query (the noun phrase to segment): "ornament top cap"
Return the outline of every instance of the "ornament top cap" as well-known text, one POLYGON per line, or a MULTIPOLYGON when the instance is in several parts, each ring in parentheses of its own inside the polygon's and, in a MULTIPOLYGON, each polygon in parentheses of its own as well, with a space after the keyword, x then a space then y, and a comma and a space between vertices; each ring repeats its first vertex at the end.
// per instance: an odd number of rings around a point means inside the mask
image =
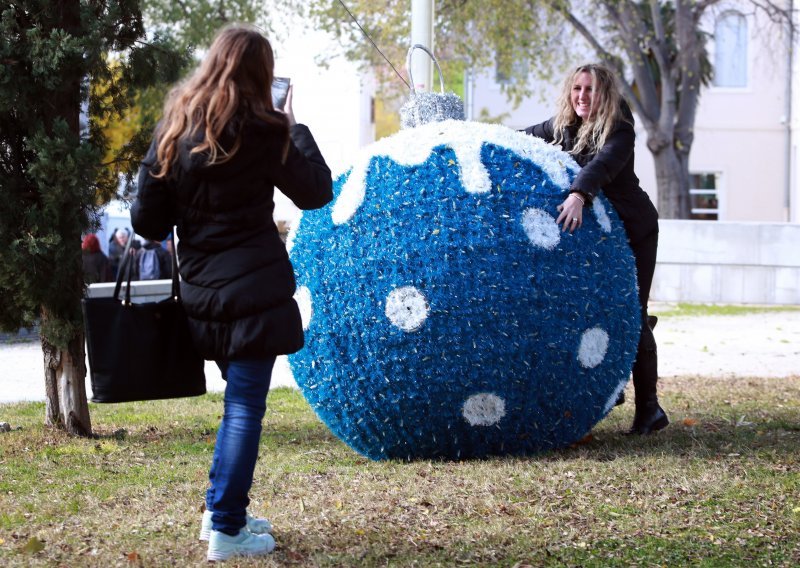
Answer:
POLYGON ((464 105, 462 99, 453 93, 445 93, 444 88, 443 74, 436 58, 430 50, 421 44, 415 44, 408 50, 406 65, 409 74, 411 94, 409 99, 400 110, 401 125, 403 129, 419 126, 432 122, 440 122, 446 120, 465 120, 464 105), (438 71, 440 87, 440 93, 430 92, 416 92, 411 71, 411 59, 414 49, 421 49, 430 56, 438 71))

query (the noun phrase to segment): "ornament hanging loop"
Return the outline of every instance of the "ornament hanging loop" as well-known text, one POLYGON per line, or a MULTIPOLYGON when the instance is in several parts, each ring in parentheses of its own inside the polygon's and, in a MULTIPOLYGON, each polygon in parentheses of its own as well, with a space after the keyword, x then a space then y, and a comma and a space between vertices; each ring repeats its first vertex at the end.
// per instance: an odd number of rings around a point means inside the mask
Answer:
POLYGON ((415 83, 412 74, 412 56, 415 49, 420 49, 429 55, 435 66, 438 73, 440 88, 440 93, 444 95, 444 86, 443 75, 437 59, 434 55, 428 48, 421 44, 415 44, 408 50, 406 62, 406 67, 409 74, 410 88, 412 96, 416 94, 415 83))
POLYGON ((446 120, 465 120, 464 104, 461 98, 453 93, 445 93, 444 86, 443 74, 436 58, 431 51, 421 44, 415 44, 409 49, 406 64, 410 82, 410 99, 400 108, 401 128, 411 128, 432 122, 440 122, 446 120), (417 92, 415 87, 411 70, 411 57, 415 49, 421 49, 430 56, 438 71, 440 86, 440 93, 430 92, 417 92))

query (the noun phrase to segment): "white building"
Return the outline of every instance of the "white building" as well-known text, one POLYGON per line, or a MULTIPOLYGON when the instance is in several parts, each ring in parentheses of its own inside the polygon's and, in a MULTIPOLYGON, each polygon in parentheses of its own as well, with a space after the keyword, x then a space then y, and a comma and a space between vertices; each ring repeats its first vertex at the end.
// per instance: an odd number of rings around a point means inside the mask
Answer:
MULTIPOLYGON (((690 157, 690 171, 693 181, 693 218, 732 221, 798 222, 800 218, 800 179, 794 171, 799 163, 797 134, 800 120, 800 85, 792 72, 788 33, 769 23, 763 15, 754 15, 748 0, 730 1, 709 15, 704 27, 713 35, 709 40, 709 54, 715 69, 714 82, 701 94, 695 127, 695 138, 690 157)), ((517 108, 512 110, 492 71, 476 75, 468 99, 468 115, 477 117, 483 112, 491 116, 502 116, 502 122, 511 128, 520 129, 553 116, 562 77, 555 77, 551 83, 535 85, 536 93, 517 108)), ((655 204, 657 191, 654 162, 646 144, 646 132, 637 124, 636 173, 655 204)), ((593 60, 591 55, 573 62, 578 64, 593 60)))
MULTIPOLYGON (((294 97, 293 108, 298 122, 308 125, 318 144, 321 152, 334 174, 342 172, 357 149, 375 140, 374 100, 375 86, 371 75, 356 64, 341 57, 332 60, 325 66, 318 65, 317 59, 320 55, 337 51, 339 47, 332 38, 323 32, 308 29, 298 24, 293 33, 287 33, 274 42, 276 60, 275 75, 290 78, 294 87, 294 97)), ((291 223, 297 215, 297 210, 290 201, 277 191, 275 219, 291 223)))

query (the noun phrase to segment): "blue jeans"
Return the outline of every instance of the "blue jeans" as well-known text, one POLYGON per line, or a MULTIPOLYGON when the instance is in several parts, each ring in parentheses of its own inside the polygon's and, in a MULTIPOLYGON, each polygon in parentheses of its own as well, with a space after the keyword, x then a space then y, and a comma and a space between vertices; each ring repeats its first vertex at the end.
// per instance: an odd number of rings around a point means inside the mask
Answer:
POLYGON ((263 360, 242 360, 217 362, 227 383, 224 396, 224 414, 218 431, 212 463, 209 475, 210 485, 206 495, 206 508, 212 512, 212 529, 235 536, 246 523, 246 509, 249 503, 248 493, 252 484, 254 471, 257 458, 263 417, 266 409, 266 400, 275 358, 271 357, 263 360))

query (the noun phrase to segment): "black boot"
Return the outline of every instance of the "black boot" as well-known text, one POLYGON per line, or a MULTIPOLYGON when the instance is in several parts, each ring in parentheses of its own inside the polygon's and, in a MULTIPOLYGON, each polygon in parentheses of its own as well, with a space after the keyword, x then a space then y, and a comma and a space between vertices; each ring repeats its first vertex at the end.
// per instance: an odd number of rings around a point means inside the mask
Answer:
MULTIPOLYGON (((647 324, 651 331, 654 329, 658 321, 658 317, 650 314, 647 318, 647 324)), ((614 406, 619 406, 625 403, 625 399, 626 400, 624 391, 621 391, 616 401, 614 406)))
POLYGON ((669 420, 666 414, 659 404, 656 398, 653 400, 641 403, 637 401, 633 424, 627 433, 631 435, 646 435, 664 428, 669 424, 669 420))
POLYGON ((633 423, 627 434, 645 435, 665 428, 669 423, 669 419, 658 403, 657 390, 658 375, 657 370, 657 354, 655 341, 649 321, 642 329, 642 333, 633 370, 633 379, 635 391, 635 414, 633 423))

